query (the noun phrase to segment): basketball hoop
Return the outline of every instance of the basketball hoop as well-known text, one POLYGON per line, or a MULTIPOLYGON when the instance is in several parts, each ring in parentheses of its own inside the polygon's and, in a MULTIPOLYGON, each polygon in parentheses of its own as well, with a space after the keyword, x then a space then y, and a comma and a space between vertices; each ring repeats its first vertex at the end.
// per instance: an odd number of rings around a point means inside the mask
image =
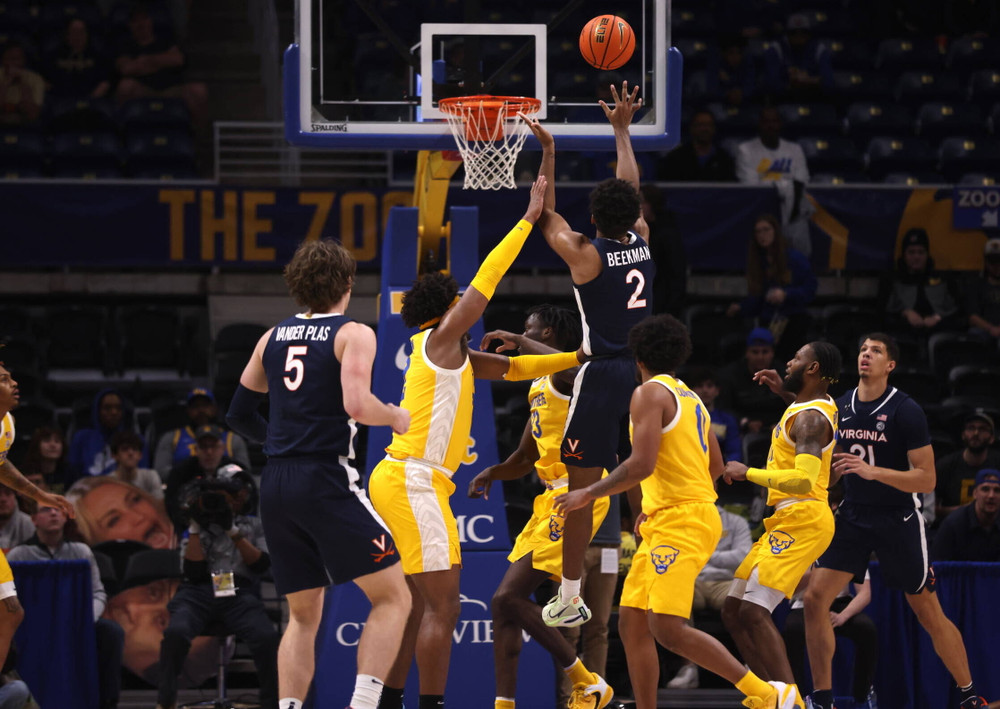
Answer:
POLYGON ((518 114, 533 115, 541 109, 541 101, 537 98, 479 95, 440 99, 438 109, 445 114, 463 160, 465 169, 464 189, 489 189, 514 188, 514 166, 529 131, 528 126, 518 114))

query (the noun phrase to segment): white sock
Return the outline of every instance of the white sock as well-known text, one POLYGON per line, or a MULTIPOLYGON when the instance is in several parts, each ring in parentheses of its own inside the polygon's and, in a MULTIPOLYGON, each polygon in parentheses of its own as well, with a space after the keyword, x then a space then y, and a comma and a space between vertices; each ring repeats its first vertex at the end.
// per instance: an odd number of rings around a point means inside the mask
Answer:
POLYGON ((562 576, 560 590, 560 597, 563 602, 567 603, 573 598, 580 595, 581 583, 581 579, 572 580, 562 576))
POLYGON ((358 674, 356 680, 355 688, 350 703, 351 709, 377 709, 383 689, 383 682, 377 678, 369 675, 358 674))
POLYGON ((281 698, 278 703, 279 709, 302 709, 303 701, 299 699, 295 698, 281 698))

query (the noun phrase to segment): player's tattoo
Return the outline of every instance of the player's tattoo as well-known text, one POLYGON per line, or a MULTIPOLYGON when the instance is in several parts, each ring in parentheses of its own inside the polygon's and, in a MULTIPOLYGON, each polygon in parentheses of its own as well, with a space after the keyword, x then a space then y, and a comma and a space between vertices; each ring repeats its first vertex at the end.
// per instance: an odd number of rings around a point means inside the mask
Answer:
POLYGON ((15 595, 2 600, 7 611, 12 614, 16 614, 21 612, 22 608, 17 597, 15 595))
POLYGON ((822 450, 830 441, 832 437, 832 429, 827 418, 815 410, 806 410, 797 415, 789 435, 795 442, 795 449, 797 454, 809 454, 821 458, 822 450))

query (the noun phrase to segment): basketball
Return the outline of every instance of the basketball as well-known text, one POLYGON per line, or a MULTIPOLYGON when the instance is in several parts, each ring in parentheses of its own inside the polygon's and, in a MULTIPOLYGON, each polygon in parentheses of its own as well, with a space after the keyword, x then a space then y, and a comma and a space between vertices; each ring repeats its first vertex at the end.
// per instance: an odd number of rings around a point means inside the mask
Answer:
POLYGON ((582 56, 590 64, 599 70, 614 70, 624 65, 631 57, 634 51, 636 42, 634 33, 630 25, 622 18, 614 15, 606 14, 594 18, 585 25, 580 36, 579 45, 582 56))

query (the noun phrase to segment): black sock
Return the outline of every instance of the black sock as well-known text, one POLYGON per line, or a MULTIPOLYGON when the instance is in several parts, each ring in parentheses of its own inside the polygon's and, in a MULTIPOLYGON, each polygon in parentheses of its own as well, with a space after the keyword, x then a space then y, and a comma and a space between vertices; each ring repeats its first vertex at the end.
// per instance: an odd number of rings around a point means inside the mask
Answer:
POLYGON ((833 709, 833 695, 832 690, 815 690, 810 696, 815 709, 833 709))
POLYGON ((420 695, 418 709, 440 709, 444 707, 444 695, 420 695))
POLYGON ((960 704, 962 704, 969 699, 977 696, 976 689, 975 691, 974 683, 970 683, 967 687, 959 687, 960 697, 960 704))
POLYGON ((381 709, 403 709, 403 699, 404 689, 400 688, 393 688, 388 686, 384 686, 378 707, 381 709))

